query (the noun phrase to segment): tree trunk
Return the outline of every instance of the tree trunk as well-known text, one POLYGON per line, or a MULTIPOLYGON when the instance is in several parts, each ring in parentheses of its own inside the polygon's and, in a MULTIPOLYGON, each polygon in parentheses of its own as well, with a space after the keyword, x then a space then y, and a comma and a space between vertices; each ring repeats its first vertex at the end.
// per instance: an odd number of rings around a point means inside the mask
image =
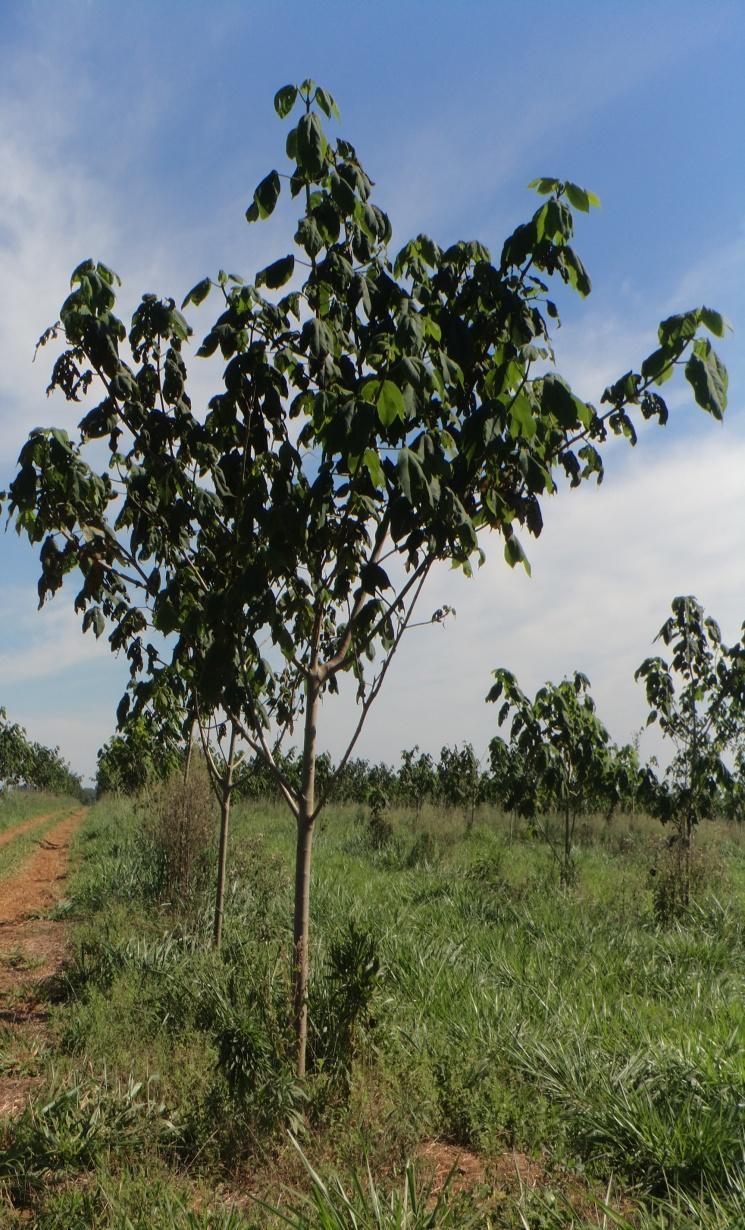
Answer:
POLYGON ((562 882, 565 888, 570 882, 571 854, 571 845, 570 806, 568 800, 565 806, 565 822, 564 845, 564 857, 562 871, 562 882))
POLYGON ((303 755, 303 779, 297 823, 293 949, 293 975, 294 1023, 296 1043, 296 1071, 299 1078, 305 1077, 308 1025, 308 986, 310 963, 309 941, 310 923, 310 881, 315 799, 315 777, 317 746, 316 724, 320 693, 320 686, 316 678, 310 677, 306 685, 306 704, 303 755))
POLYGON ((296 1069, 298 1077, 304 1077, 306 1068, 307 1034, 308 1028, 308 1005, 307 998, 310 963, 309 942, 310 920, 310 887, 313 823, 305 816, 299 816, 297 823, 295 882, 294 937, 293 962, 294 1004, 294 1024, 296 1040, 296 1069))
POLYGON ((194 740, 194 735, 195 719, 192 719, 190 728, 184 767, 184 772, 183 779, 185 786, 188 781, 192 759, 194 740))
POLYGON ((215 907, 213 926, 213 949, 218 950, 221 944, 224 913, 224 901, 230 809, 232 796, 236 735, 236 727, 232 726, 228 758, 225 764, 225 775, 223 779, 220 806, 220 824, 215 907))
POLYGON ((692 846, 693 834, 693 820, 689 809, 686 815, 685 824, 685 830, 683 844, 683 904, 687 910, 690 904, 691 878, 692 846))

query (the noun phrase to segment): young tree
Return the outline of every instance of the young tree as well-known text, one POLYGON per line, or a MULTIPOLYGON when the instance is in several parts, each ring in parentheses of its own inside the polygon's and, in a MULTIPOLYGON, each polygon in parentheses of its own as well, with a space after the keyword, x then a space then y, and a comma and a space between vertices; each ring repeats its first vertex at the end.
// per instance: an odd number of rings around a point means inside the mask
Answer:
POLYGON ((562 885, 568 886, 574 875, 573 842, 577 815, 608 779, 611 766, 610 737, 597 716, 586 676, 579 672, 557 684, 548 683, 538 690, 532 702, 521 690, 513 674, 503 668, 494 671, 495 683, 487 695, 487 701, 496 702, 504 697, 498 716, 500 726, 512 714, 510 736, 523 766, 517 808, 523 815, 534 817, 542 810, 556 809, 562 815, 564 824, 563 844, 559 860, 562 885))
POLYGON ((24 729, 17 723, 11 723, 8 719, 6 710, 0 706, 0 782, 4 788, 15 785, 25 780, 29 771, 31 762, 31 749, 24 729))
POLYGON ((416 819, 418 820, 424 801, 434 799, 438 789, 438 779, 433 759, 429 753, 421 752, 417 744, 412 748, 401 752, 401 763, 398 773, 398 794, 402 802, 414 807, 416 819))
POLYGON ((289 175, 273 170, 258 185, 246 216, 253 223, 273 213, 284 185, 302 206, 291 253, 285 247, 250 283, 224 271, 195 285, 182 306, 199 305, 216 289, 222 309, 196 354, 226 361, 219 390, 204 409, 189 401, 184 351, 191 330, 172 300, 145 294, 128 332, 115 314, 115 274, 90 259, 77 268, 57 326, 45 338, 62 337, 66 348, 55 363, 51 385, 73 402, 96 391, 99 399, 82 418, 79 440, 58 429, 34 431, 22 452, 9 503, 18 528, 41 546, 40 600, 54 593, 77 566, 84 578, 75 602, 84 623, 131 657, 135 708, 157 691, 163 653, 207 713, 224 712, 253 752, 265 759, 295 819, 294 1004, 298 1072, 305 1070, 311 848, 316 820, 326 798, 316 784, 317 733, 322 697, 336 691, 344 672, 355 679, 360 713, 335 773, 341 774, 407 628, 429 573, 442 560, 467 572, 483 558, 479 535, 492 528, 502 534, 508 564, 527 563, 516 529, 541 532, 541 500, 566 475, 572 487, 603 472, 599 449, 609 431, 636 440, 629 409, 664 424, 668 408, 654 390, 682 361, 699 405, 719 419, 726 403, 726 374, 699 327, 722 336, 725 322, 709 308, 695 309, 662 322, 658 346, 642 365, 605 390, 601 410, 577 396, 554 371, 549 326, 558 316, 545 279, 554 276, 586 296, 590 278, 572 247, 573 208, 587 212, 596 198, 570 182, 542 178, 533 184, 547 200, 509 237, 497 259, 479 242, 458 242, 444 250, 421 234, 390 258, 391 223, 371 198, 372 184, 348 141, 328 139, 323 121, 339 114, 329 92, 309 81, 279 90, 274 105, 281 118, 301 111, 287 138, 289 175), (298 788, 284 774, 274 748, 302 722, 301 781, 298 788), (166 638, 166 651, 145 640, 150 625, 166 638), (101 439, 109 442, 110 462, 100 467, 101 439))
POLYGON ((499 736, 494 736, 489 744, 489 771, 488 788, 490 801, 496 803, 510 814, 510 842, 514 834, 514 822, 516 815, 520 814, 522 798, 526 797, 528 786, 528 769, 518 748, 513 742, 508 743, 499 736))
POLYGON ((462 807, 466 814, 469 831, 473 825, 476 805, 479 799, 480 781, 479 763, 471 744, 467 742, 460 747, 442 747, 437 769, 440 797, 448 807, 462 807))
POLYGON ((23 783, 34 788, 60 794, 80 795, 81 780, 61 756, 58 748, 49 748, 37 742, 29 740, 25 729, 18 724, 9 722, 4 708, 0 707, 0 783, 4 788, 23 783))
POLYGON ((724 757, 735 750, 745 725, 745 624, 740 644, 730 647, 723 644, 717 621, 704 615, 703 608, 693 596, 677 596, 672 603, 672 614, 655 637, 671 649, 670 662, 659 656, 646 659, 635 673, 635 679, 643 681, 650 710, 647 725, 657 723, 663 734, 673 742, 675 753, 663 781, 648 793, 648 803, 664 823, 671 821, 675 825, 682 904, 687 907, 690 901, 692 844, 696 826, 716 805, 720 791, 728 787, 731 776, 724 757))
POLYGON ((97 752, 96 794, 100 796, 106 793, 136 794, 152 782, 162 780, 174 772, 183 759, 184 749, 179 722, 171 714, 159 719, 149 710, 130 717, 123 724, 120 732, 111 737, 97 752))

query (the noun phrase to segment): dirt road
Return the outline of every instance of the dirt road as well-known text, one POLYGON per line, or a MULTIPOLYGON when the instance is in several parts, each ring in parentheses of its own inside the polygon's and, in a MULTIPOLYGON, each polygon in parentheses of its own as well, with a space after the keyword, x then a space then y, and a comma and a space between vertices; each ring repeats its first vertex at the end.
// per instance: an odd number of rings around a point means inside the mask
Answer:
MULTIPOLYGON (((60 967, 64 956, 65 927, 63 922, 49 918, 48 913, 63 894, 67 876, 71 839, 85 816, 83 808, 63 818, 45 833, 36 852, 13 874, 0 882, 0 1116, 10 1114, 21 1107, 36 1079, 33 1073, 34 1059, 44 1047, 48 1009, 40 993, 41 984, 60 967)), ((24 822, 0 837, 2 844, 50 818, 46 816, 24 822)))

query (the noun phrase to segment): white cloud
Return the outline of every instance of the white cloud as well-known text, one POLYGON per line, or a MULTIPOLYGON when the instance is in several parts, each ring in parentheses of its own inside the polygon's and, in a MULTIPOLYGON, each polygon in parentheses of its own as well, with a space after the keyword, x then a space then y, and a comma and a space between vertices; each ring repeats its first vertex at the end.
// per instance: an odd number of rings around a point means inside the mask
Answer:
POLYGON ((52 680, 75 667, 90 663, 95 659, 110 656, 110 650, 105 638, 97 642, 92 632, 81 635, 81 616, 72 610, 69 593, 65 593, 52 603, 36 613, 31 593, 26 590, 24 603, 13 600, 4 604, 1 612, 3 627, 12 627, 15 647, 0 652, 0 681, 4 689, 38 680, 52 680))
MULTIPOLYGON (((600 713, 616 740, 627 741, 647 717, 642 688, 633 681, 634 669, 653 651, 652 642, 676 593, 694 593, 721 625, 725 639, 737 640, 744 611, 745 563, 742 547, 742 510, 745 505, 745 444, 712 430, 711 440, 694 448, 679 447, 653 458, 641 443, 624 468, 598 490, 590 487, 556 496, 545 508, 546 527, 538 542, 524 542, 533 566, 532 579, 502 563, 500 539, 486 541, 487 563, 471 582, 442 568, 425 592, 421 609, 426 615, 446 601, 457 608, 457 618, 446 626, 414 630, 402 647, 360 744, 361 755, 397 759, 399 750, 416 742, 436 752, 442 744, 469 740, 482 752, 496 728, 496 710, 483 704, 493 669, 501 665, 513 670, 528 691, 580 668, 589 675, 600 713)), ((338 753, 351 726, 354 708, 350 695, 327 701, 320 726, 320 741, 338 753)), ((648 739, 642 747, 657 749, 648 739)))

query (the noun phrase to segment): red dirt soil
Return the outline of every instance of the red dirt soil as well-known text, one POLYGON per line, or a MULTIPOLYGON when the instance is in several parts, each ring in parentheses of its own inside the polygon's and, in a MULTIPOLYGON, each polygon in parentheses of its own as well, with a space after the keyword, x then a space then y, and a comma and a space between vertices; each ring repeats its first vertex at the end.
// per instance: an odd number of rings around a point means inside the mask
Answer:
MULTIPOLYGON (((0 882, 0 1042, 5 1043, 9 1035, 14 1052, 16 1042, 21 1051, 32 1052, 43 1045, 48 1011, 39 994, 41 984, 61 966, 65 949, 65 928, 62 922, 45 916, 63 894, 68 868, 70 843, 84 816, 84 808, 66 816, 39 841, 39 848, 15 874, 0 882)), ((22 1107, 35 1080, 33 1076, 13 1074, 0 1073, 0 1117, 14 1113, 22 1107)), ((50 817, 37 817, 11 830, 14 837, 50 817)))

